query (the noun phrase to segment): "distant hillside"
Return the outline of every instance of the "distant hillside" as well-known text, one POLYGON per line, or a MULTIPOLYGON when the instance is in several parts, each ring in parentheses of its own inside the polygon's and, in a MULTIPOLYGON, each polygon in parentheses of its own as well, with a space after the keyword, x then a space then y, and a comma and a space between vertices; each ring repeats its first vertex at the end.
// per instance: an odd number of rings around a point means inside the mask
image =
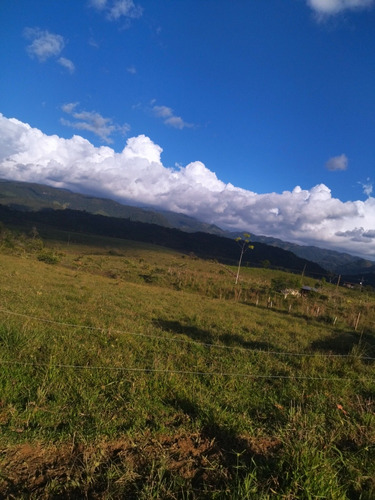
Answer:
POLYGON ((225 233, 217 226, 205 223, 184 214, 171 212, 163 210, 148 209, 120 204, 112 200, 74 193, 66 189, 61 189, 39 184, 4 180, 0 180, 0 204, 22 211, 35 211, 47 208, 56 210, 63 209, 82 210, 90 213, 127 219, 159 225, 164 227, 177 228, 189 232, 201 231, 216 234, 225 233))
POLYGON ((314 246, 303 246, 278 239, 264 236, 256 236, 254 235, 251 240, 261 242, 266 244, 278 247, 292 252, 296 255, 300 257, 319 264, 324 268, 336 274, 354 275, 364 273, 375 273, 375 262, 353 256, 348 254, 326 249, 319 248, 314 246))
MULTIPOLYGON (((143 208, 124 205, 109 199, 100 198, 74 193, 65 189, 60 189, 38 184, 4 180, 0 180, 0 204, 22 211, 35 211, 48 208, 56 210, 62 210, 67 209, 85 211, 93 214, 126 219, 152 224, 168 228, 175 228, 188 232, 201 232, 234 238, 236 233, 229 233, 214 225, 205 223, 184 214, 150 208, 143 208)), ((283 241, 279 239, 263 236, 252 235, 252 241, 262 243, 288 251, 303 259, 316 263, 323 268, 336 274, 357 275, 364 273, 375 273, 375 262, 359 258, 348 254, 320 248, 313 246, 303 246, 283 241)))
MULTIPOLYGON (((0 205, 0 219, 5 225, 18 226, 29 233, 34 225, 43 236, 56 229, 73 233, 71 241, 74 242, 74 233, 90 234, 120 238, 145 242, 163 246, 187 253, 191 253, 202 258, 215 259, 224 263, 236 265, 239 257, 239 247, 233 239, 202 232, 189 233, 176 229, 118 218, 91 214, 87 212, 68 209, 62 210, 45 209, 37 212, 27 211, 19 211, 0 205)), ((326 274, 325 270, 319 265, 300 258, 288 251, 261 243, 257 243, 252 251, 247 252, 242 265, 261 266, 263 261, 267 260, 272 267, 302 273, 319 278, 326 274)))

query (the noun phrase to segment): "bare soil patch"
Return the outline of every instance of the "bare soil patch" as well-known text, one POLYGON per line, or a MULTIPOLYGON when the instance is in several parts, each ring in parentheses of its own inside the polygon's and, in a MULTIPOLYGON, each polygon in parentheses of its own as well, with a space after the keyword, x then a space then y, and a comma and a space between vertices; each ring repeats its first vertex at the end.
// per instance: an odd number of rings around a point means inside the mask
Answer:
MULTIPOLYGON (((215 489, 232 477, 232 467, 236 459, 234 451, 223 448, 215 438, 211 439, 198 433, 154 437, 146 435, 134 440, 129 438, 115 441, 105 441, 95 444, 57 444, 27 443, 0 449, 0 498, 106 498, 109 491, 127 492, 129 498, 135 498, 140 483, 150 481, 158 468, 170 477, 178 477, 195 489, 199 489, 204 485, 206 489, 215 489)), ((243 457, 266 456, 273 455, 280 445, 276 440, 241 437, 243 457)))

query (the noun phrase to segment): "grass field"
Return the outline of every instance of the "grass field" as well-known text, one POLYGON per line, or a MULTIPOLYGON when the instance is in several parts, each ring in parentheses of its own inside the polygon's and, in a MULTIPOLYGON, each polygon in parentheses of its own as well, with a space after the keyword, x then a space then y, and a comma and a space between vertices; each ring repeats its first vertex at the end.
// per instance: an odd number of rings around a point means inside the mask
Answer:
POLYGON ((308 297, 285 297, 275 290, 274 282, 297 277, 266 269, 242 268, 240 285, 234 286, 236 269, 157 247, 126 241, 73 235, 68 241, 42 242, 36 237, 13 237, 3 230, 0 258, 0 497, 8 498, 251 499, 371 499, 375 498, 375 333, 375 295, 370 291, 350 290, 303 277, 303 284, 320 288, 308 297))

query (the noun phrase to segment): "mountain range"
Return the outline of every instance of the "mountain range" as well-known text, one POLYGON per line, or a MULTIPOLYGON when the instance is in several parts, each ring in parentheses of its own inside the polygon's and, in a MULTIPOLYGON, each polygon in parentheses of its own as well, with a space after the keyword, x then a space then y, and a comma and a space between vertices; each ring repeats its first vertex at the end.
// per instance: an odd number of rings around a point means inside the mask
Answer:
MULTIPOLYGON (((0 204, 7 207, 24 213, 42 211, 47 209, 59 212, 63 210, 74 211, 82 211, 90 214, 103 216, 159 226, 168 229, 176 229, 189 233, 205 233, 232 239, 240 233, 230 233, 212 224, 207 224, 187 215, 154 208, 124 205, 112 200, 75 193, 66 189, 61 189, 39 184, 5 180, 0 180, 0 204)), ((251 241, 259 243, 290 252, 300 258, 317 264, 326 271, 342 275, 355 282, 362 279, 360 275, 375 276, 375 262, 347 254, 313 246, 304 246, 261 235, 251 235, 251 241)))

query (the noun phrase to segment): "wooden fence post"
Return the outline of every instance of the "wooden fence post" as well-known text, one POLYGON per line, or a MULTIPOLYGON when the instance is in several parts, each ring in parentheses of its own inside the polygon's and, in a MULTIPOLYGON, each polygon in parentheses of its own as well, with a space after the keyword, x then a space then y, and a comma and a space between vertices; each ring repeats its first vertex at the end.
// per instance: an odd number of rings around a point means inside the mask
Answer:
POLYGON ((357 331, 358 326, 361 314, 361 312, 359 312, 356 319, 355 326, 355 331, 357 331))

